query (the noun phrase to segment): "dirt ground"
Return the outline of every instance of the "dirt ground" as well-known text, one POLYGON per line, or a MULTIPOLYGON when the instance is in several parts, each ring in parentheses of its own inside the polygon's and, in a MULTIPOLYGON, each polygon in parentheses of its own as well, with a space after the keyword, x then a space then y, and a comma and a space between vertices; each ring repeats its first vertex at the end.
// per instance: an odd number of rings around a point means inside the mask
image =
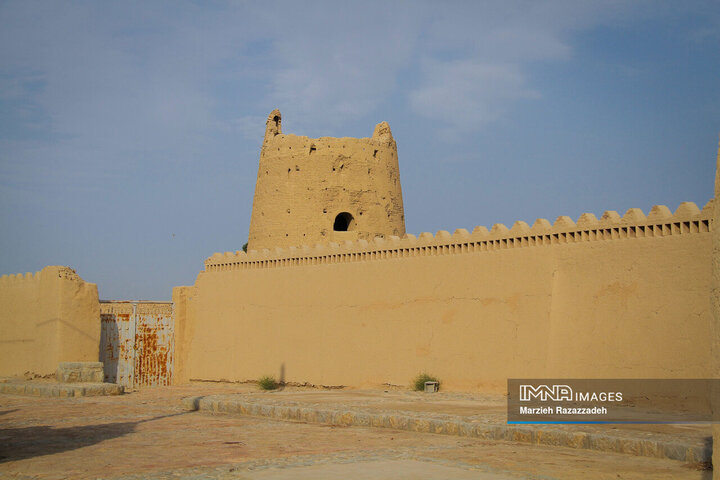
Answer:
POLYGON ((418 433, 381 428, 341 427, 273 420, 265 418, 184 411, 181 405, 182 397, 247 392, 253 387, 221 384, 201 384, 181 387, 156 387, 120 396, 71 398, 67 399, 0 395, 0 478, 37 479, 192 479, 372 478, 589 479, 710 479, 712 473, 682 462, 592 451, 504 442, 492 442, 471 438, 418 433))

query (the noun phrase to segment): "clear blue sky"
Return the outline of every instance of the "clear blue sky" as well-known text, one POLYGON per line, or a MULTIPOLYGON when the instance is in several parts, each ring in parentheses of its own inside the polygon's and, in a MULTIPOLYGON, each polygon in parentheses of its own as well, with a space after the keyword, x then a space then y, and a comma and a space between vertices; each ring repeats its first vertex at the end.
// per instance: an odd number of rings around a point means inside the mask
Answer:
POLYGON ((664 204, 674 210, 682 200, 703 205, 711 198, 720 125, 720 2, 666 1, 574 1, 554 2, 337 2, 5 2, 0 6, 0 273, 35 271, 48 264, 72 265, 85 280, 98 283, 101 299, 170 299, 172 286, 192 284, 205 259, 217 251, 238 251, 246 240, 265 118, 276 107, 283 111, 283 132, 312 136, 371 136, 375 123, 388 120, 398 144, 408 232, 448 230, 534 219, 618 210, 664 204))

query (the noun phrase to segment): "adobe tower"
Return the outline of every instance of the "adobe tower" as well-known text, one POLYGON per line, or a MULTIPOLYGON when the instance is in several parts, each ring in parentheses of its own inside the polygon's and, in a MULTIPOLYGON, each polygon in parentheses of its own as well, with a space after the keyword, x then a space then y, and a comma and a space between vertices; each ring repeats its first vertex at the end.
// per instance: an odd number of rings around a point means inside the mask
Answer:
POLYGON ((377 125, 371 138, 341 138, 323 137, 315 139, 281 133, 281 113, 275 109, 267 118, 265 135, 261 151, 247 248, 257 250, 335 242, 405 234, 404 214, 396 144, 388 124, 384 122, 377 125))

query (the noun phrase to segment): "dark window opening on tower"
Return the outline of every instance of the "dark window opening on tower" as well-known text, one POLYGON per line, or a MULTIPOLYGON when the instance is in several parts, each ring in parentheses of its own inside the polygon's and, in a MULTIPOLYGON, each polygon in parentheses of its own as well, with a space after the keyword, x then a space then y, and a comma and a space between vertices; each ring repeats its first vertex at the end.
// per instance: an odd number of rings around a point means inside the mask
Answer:
POLYGON ((346 212, 341 212, 335 218, 333 230, 336 231, 348 231, 354 229, 354 217, 350 213, 346 212))

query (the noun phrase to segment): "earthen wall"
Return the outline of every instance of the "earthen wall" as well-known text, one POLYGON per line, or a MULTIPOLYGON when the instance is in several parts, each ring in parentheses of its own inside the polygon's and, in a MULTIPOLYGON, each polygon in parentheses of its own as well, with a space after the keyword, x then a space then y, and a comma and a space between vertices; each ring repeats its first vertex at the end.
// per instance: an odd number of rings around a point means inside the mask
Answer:
MULTIPOLYGON (((712 278, 710 292, 710 300, 713 317, 713 323, 710 334, 713 353, 712 366, 712 378, 720 379, 720 231, 716 227, 712 234, 712 278)), ((715 422, 713 426, 713 453, 712 462, 715 467, 713 475, 714 480, 720 480, 720 423, 715 422)), ((720 196, 720 146, 719 144, 716 166, 714 191, 716 199, 720 196)), ((715 418, 720 418, 720 387, 715 383, 716 390, 714 397, 715 401, 714 408, 715 418)), ((713 224, 718 225, 720 221, 720 203, 716 201, 712 213, 713 224)))
POLYGON ((711 374, 711 313, 708 298, 711 279, 711 203, 701 211, 692 203, 683 203, 674 214, 665 206, 654 206, 647 216, 638 209, 631 209, 623 216, 607 211, 600 220, 586 213, 575 222, 562 216, 553 224, 540 218, 533 226, 517 221, 510 230, 504 226, 430 234, 269 250, 216 254, 208 259, 194 286, 176 288, 176 378, 242 381, 271 373, 282 380, 327 385, 376 386, 384 384, 405 384, 423 370, 439 376, 448 390, 504 390, 507 378, 550 377, 624 378, 707 377, 711 374))
POLYGON ((98 362, 100 332, 98 294, 96 285, 82 280, 71 268, 59 266, 48 266, 38 272, 13 275, 3 275, 0 279, 0 375, 7 376, 26 374, 47 375, 55 372, 60 362, 98 362))

